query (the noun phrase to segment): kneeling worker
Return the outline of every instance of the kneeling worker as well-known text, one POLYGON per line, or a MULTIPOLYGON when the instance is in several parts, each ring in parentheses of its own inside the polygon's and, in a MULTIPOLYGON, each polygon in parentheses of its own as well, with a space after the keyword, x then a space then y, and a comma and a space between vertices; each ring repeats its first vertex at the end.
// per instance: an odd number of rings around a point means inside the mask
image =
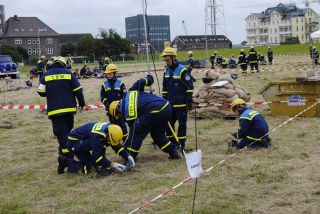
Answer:
POLYGON ((239 144, 235 141, 233 141, 232 146, 236 146, 238 150, 250 145, 251 148, 256 148, 263 147, 268 148, 271 144, 271 139, 266 135, 269 131, 268 125, 263 116, 256 111, 246 108, 247 105, 243 99, 235 99, 231 104, 230 111, 235 113, 240 116, 239 121, 240 127, 237 132, 232 131, 229 133, 237 139, 242 139, 239 144), (258 139, 264 136, 265 136, 263 139, 258 139))
POLYGON ((145 86, 149 86, 153 84, 153 77, 150 75, 137 81, 129 90, 125 98, 120 101, 115 101, 110 104, 109 111, 110 114, 117 119, 122 116, 130 127, 129 137, 125 146, 131 156, 135 159, 139 152, 142 142, 149 133, 150 132, 152 138, 156 145, 163 151, 169 154, 169 159, 180 159, 181 157, 175 149, 174 144, 169 141, 165 134, 169 119, 170 119, 172 110, 171 106, 167 100, 153 94, 143 92, 145 86))
POLYGON ((72 159, 69 159, 60 155, 58 159, 59 164, 58 169, 58 174, 63 174, 66 167, 68 167, 68 173, 77 173, 81 172, 85 174, 89 173, 92 167, 101 166, 105 168, 112 167, 116 169, 121 172, 126 170, 128 167, 118 163, 112 162, 105 157, 106 147, 110 146, 115 152, 129 162, 129 167, 134 167, 135 165, 134 159, 129 155, 119 142, 123 137, 123 133, 121 128, 117 125, 112 125, 109 123, 102 123, 92 122, 79 127, 70 132, 68 137, 67 146, 68 150, 74 154, 80 161, 76 161, 72 159), (89 152, 92 151, 92 154, 89 152))

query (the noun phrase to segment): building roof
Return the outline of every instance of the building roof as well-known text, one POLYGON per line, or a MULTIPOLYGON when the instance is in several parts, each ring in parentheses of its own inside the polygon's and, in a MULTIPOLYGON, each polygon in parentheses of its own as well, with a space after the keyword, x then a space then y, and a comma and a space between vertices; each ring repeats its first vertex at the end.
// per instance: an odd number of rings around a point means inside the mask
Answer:
POLYGON ((92 38, 92 34, 90 33, 84 33, 82 34, 60 34, 60 36, 59 40, 60 44, 64 44, 68 42, 71 42, 76 43, 82 38, 87 35, 90 35, 92 38))
POLYGON ((6 21, 5 26, 4 32, 1 37, 23 37, 38 36, 38 29, 44 29, 39 34, 40 37, 55 36, 59 36, 59 34, 52 29, 47 25, 39 19, 36 17, 19 17, 15 15, 14 17, 11 17, 6 21))
MULTIPOLYGON (((229 43, 231 42, 226 36, 222 35, 206 35, 208 36, 202 35, 196 35, 192 36, 177 36, 176 38, 180 40, 180 41, 186 45, 189 44, 203 44, 207 36, 207 40, 209 44, 212 43, 229 43)), ((172 44, 174 42, 173 40, 172 44)))

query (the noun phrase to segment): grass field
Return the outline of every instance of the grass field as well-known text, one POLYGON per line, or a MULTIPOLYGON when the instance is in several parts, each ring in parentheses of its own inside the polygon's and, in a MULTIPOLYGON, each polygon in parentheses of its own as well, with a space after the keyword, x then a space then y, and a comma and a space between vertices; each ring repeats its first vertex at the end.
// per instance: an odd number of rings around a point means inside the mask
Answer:
MULTIPOLYGON (((57 174, 58 143, 52 132, 51 121, 47 119, 46 110, 0 110, 0 124, 8 123, 13 125, 13 129, 0 129, 1 140, 0 145, 0 164, 2 171, 0 175, 0 213, 128 213, 189 177, 184 159, 173 161, 168 160, 166 154, 147 145, 141 147, 136 167, 130 171, 122 173, 117 172, 110 176, 99 178, 94 174, 89 175, 57 174)), ((254 150, 248 149, 238 154, 199 178, 194 213, 320 213, 320 167, 319 132, 320 124, 319 117, 299 117, 270 135, 274 146, 269 149, 254 150)), ((202 166, 205 170, 236 152, 235 148, 228 148, 227 142, 232 139, 229 132, 238 128, 238 120, 225 120, 221 118, 197 120, 198 147, 203 151, 202 166)), ((192 213, 192 208, 195 180, 186 183, 145 207, 137 213, 192 213)), ((234 81, 249 90, 251 94, 251 101, 264 101, 258 91, 270 81, 279 80, 286 77, 298 77, 303 71, 263 71, 259 73, 243 75, 239 72, 234 72, 240 77, 234 81)), ((37 95, 36 88, 17 91, 4 92, 5 86, 1 84, 0 105, 17 105, 46 104, 46 100, 37 95)), ((86 104, 100 104, 100 89, 103 79, 81 79, 80 82, 84 89, 86 104)), ((274 57, 275 65, 262 67, 269 69, 273 68, 311 65, 310 56, 274 57), (303 59, 309 62, 289 62, 303 59)), ((89 122, 107 121, 104 109, 89 109, 75 116, 75 128, 89 122)), ((288 120, 287 116, 275 117, 267 105, 252 106, 264 116, 271 130, 288 120)), ((187 136, 187 148, 195 148, 195 120, 189 117, 187 136)), ((128 89, 142 75, 136 75, 121 78, 128 89)), ((120 71, 138 68, 147 68, 145 64, 119 64, 120 71)), ((204 72, 194 73, 196 79, 195 88, 199 86, 204 72)), ((109 148, 105 154, 108 159, 115 161, 117 156, 109 148)), ((22 78, 25 79, 30 67, 20 68, 22 78)), ((158 96, 158 83, 156 79, 153 88, 158 96)), ((142 144, 152 143, 152 139, 148 136, 142 144)), ((13 86, 25 86, 25 83, 18 83, 13 86)), ((161 86, 162 75, 157 74, 161 86)), ((157 62, 157 67, 165 64, 157 62)), ((303 49, 299 46, 297 53, 303 49)), ((302 50, 308 53, 307 47, 302 50)), ((274 54, 279 54, 275 50, 273 46, 274 54)), ((195 51, 195 58, 199 57, 195 51)), ((32 84, 37 85, 36 80, 32 84)))

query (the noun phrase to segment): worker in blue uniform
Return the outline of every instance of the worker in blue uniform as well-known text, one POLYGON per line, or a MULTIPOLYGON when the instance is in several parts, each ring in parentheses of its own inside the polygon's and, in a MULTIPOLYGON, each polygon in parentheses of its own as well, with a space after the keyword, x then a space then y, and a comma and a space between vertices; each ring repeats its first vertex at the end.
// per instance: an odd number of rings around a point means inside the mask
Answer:
POLYGON ((180 144, 178 145, 174 137, 172 132, 168 126, 167 131, 167 136, 171 142, 179 146, 182 151, 185 147, 186 136, 187 128, 187 112, 192 109, 192 97, 194 88, 192 78, 186 68, 180 64, 178 59, 176 59, 177 55, 176 51, 173 48, 169 47, 163 50, 162 56, 167 65, 165 71, 163 82, 162 97, 167 100, 168 100, 172 107, 172 112, 170 120, 170 123, 173 129, 176 122, 178 120, 179 124, 178 131, 178 139, 180 144))
POLYGON ((258 74, 260 71, 258 65, 257 53, 254 49, 254 48, 253 44, 250 48, 251 48, 248 54, 248 59, 251 69, 251 73, 254 73, 254 70, 255 68, 258 74))
POLYGON ((258 60, 261 64, 262 65, 266 65, 266 61, 264 55, 259 53, 258 54, 258 60))
POLYGON ((239 120, 240 127, 237 132, 231 130, 230 134, 237 139, 242 139, 239 144, 237 141, 233 141, 232 146, 236 146, 239 150, 243 148, 250 145, 251 148, 268 147, 271 145, 271 140, 267 134, 269 131, 268 125, 263 116, 256 111, 246 108, 247 105, 243 99, 235 99, 231 104, 230 111, 236 113, 236 115, 240 117, 239 120))
POLYGON ((71 60, 69 57, 66 57, 66 61, 67 65, 66 67, 69 71, 70 70, 72 69, 72 65, 71 60))
POLYGON ((195 78, 193 78, 193 76, 191 74, 192 70, 194 67, 194 63, 193 52, 191 51, 189 51, 188 54, 189 57, 187 63, 188 61, 188 64, 187 69, 189 73, 192 78, 192 81, 195 82, 196 82, 195 78))
POLYGON ((69 153, 68 149, 66 148, 66 144, 69 132, 72 130, 74 123, 74 114, 76 114, 77 108, 76 97, 79 102, 80 113, 83 111, 85 104, 82 87, 77 79, 70 71, 66 69, 66 62, 65 58, 61 57, 56 57, 51 65, 51 69, 43 75, 43 76, 40 80, 40 84, 38 90, 38 94, 43 97, 47 97, 47 113, 49 118, 52 122, 53 131, 54 135, 58 138, 59 145, 59 154, 60 154, 66 157, 73 158, 73 154, 69 153))
POLYGON ((102 70, 105 71, 107 67, 110 63, 110 61, 109 57, 105 57, 103 67, 102 65, 102 70))
POLYGON ((175 149, 174 144, 170 142, 165 133, 171 114, 172 108, 168 101, 153 94, 144 92, 144 87, 149 86, 153 84, 153 77, 150 75, 137 81, 129 90, 125 98, 120 101, 115 101, 110 104, 109 111, 111 115, 117 119, 121 117, 126 121, 130 128, 128 140, 125 146, 131 156, 135 159, 139 153, 140 148, 145 137, 150 133, 155 144, 163 151, 169 154, 169 159, 180 159, 181 157, 175 149))
POLYGON ((88 75, 87 69, 87 65, 84 65, 83 69, 82 67, 80 71, 80 75, 82 78, 86 78, 88 75))
POLYGON ((315 66, 318 66, 319 61, 318 63, 319 57, 319 53, 316 49, 316 46, 313 46, 313 55, 315 62, 315 66))
POLYGON ((47 72, 50 68, 51 64, 52 64, 55 57, 56 56, 52 56, 48 62, 47 61, 46 68, 47 72))
POLYGON ((235 57, 234 59, 234 54, 231 54, 231 56, 228 63, 229 67, 229 68, 233 69, 231 68, 236 68, 237 65, 236 64, 235 57))
POLYGON ((223 58, 221 64, 222 68, 227 68, 227 63, 226 58, 223 58))
POLYGON ((41 57, 37 63, 37 68, 39 76, 39 79, 41 79, 45 71, 45 61, 46 57, 44 55, 42 56, 41 57))
POLYGON ((107 66, 105 73, 107 77, 107 79, 102 85, 100 93, 101 102, 103 103, 106 109, 106 113, 109 118, 110 123, 113 124, 119 125, 121 127, 123 134, 123 141, 125 144, 127 137, 128 139, 128 133, 126 125, 124 120, 121 118, 116 119, 116 118, 109 114, 109 107, 112 102, 122 100, 125 96, 127 91, 126 90, 125 84, 120 80, 116 78, 116 74, 119 70, 115 64, 111 64, 107 66))
POLYGON ((67 146, 68 150, 72 152, 78 159, 78 161, 61 156, 58 157, 59 166, 58 167, 58 173, 63 174, 66 167, 69 173, 80 173, 87 174, 91 172, 93 168, 99 171, 98 166, 106 169, 112 167, 116 169, 121 172, 127 169, 127 166, 108 160, 105 156, 106 148, 110 146, 115 152, 129 162, 129 167, 132 168, 135 166, 135 162, 132 156, 131 157, 128 153, 119 142, 123 138, 123 134, 121 128, 116 125, 111 125, 110 123, 96 122, 91 122, 77 128, 71 131, 68 137, 67 146))
POLYGON ((273 56, 273 52, 270 46, 269 45, 267 53, 268 57, 269 65, 272 65, 273 56))
POLYGON ((221 55, 219 55, 216 59, 216 64, 217 64, 221 66, 221 64, 223 59, 221 55))
POLYGON ((218 52, 216 50, 213 55, 212 53, 212 55, 209 60, 211 63, 211 69, 214 69, 214 65, 215 61, 214 63, 215 59, 215 58, 218 52))
POLYGON ((98 59, 99 63, 99 69, 102 70, 104 64, 104 60, 103 56, 100 56, 99 61, 98 59))
POLYGON ((247 65, 246 67, 247 64, 246 59, 246 55, 243 48, 242 50, 241 48, 240 53, 238 57, 238 64, 239 64, 242 71, 242 74, 246 74, 247 72, 247 67, 246 69, 247 65))

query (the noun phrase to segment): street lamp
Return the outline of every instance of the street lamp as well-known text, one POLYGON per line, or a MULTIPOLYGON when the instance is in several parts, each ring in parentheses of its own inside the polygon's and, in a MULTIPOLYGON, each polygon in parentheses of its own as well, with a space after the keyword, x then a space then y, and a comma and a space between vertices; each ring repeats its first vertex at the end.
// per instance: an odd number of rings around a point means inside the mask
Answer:
POLYGON ((38 46, 39 52, 38 50, 39 55, 39 59, 40 59, 40 55, 41 51, 40 46, 40 40, 39 35, 40 31, 43 31, 43 29, 39 29, 38 27, 38 42, 37 40, 38 44, 38 46))

